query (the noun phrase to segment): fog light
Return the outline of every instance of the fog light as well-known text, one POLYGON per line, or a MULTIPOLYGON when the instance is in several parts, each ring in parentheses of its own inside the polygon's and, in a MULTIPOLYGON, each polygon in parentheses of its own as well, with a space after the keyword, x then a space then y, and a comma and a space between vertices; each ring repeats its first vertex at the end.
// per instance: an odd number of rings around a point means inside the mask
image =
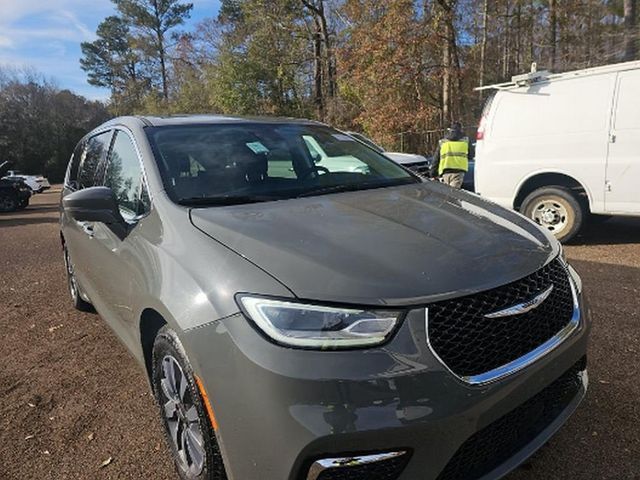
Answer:
POLYGON ((306 480, 325 480, 342 479, 347 480, 351 478, 357 479, 366 478, 369 480, 393 480, 397 479, 404 469, 409 459, 408 451, 396 451, 391 452, 366 455, 350 456, 318 459, 311 466, 306 480))

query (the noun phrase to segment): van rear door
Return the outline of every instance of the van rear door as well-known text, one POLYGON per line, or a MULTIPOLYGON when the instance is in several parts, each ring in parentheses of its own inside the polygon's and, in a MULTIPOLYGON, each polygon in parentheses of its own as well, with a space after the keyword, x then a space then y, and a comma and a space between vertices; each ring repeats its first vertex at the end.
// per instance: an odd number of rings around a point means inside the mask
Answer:
POLYGON ((640 70, 633 70, 618 73, 614 110, 609 143, 606 174, 605 211, 613 213, 630 214, 640 214, 640 194, 638 190, 640 183, 640 70))

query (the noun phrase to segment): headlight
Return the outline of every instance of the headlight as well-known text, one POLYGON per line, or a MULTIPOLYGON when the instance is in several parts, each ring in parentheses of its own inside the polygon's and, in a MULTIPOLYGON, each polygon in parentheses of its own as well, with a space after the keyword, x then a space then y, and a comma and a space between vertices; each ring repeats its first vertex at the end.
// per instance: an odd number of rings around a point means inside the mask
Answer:
POLYGON ((265 334, 278 343, 296 347, 320 349, 338 349, 377 345, 386 341, 398 323, 402 312, 337 308, 319 305, 296 303, 268 298, 249 296, 239 296, 238 300, 245 312, 265 334))

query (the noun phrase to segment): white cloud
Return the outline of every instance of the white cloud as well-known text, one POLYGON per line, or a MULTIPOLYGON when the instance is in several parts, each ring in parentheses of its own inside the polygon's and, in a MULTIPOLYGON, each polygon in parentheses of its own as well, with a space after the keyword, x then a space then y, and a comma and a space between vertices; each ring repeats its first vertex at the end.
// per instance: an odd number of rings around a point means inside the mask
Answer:
POLYGON ((13 41, 8 36, 0 35, 0 48, 11 48, 13 45, 13 41))
POLYGON ((58 13, 59 18, 69 21, 78 32, 82 34, 84 40, 91 40, 95 38, 95 33, 88 28, 83 22, 81 22, 75 14, 67 10, 63 10, 58 13))

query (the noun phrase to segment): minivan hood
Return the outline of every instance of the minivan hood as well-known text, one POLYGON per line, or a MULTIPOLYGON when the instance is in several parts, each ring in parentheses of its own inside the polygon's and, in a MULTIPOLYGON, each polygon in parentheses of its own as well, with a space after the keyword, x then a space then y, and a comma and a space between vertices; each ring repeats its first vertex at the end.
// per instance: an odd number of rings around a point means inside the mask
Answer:
POLYGON ((245 205, 192 209, 190 213, 193 225, 274 276, 300 298, 330 302, 369 305, 413 305, 496 287, 524 277, 547 263, 557 252, 556 242, 519 214, 501 208, 475 195, 451 189, 435 182, 245 205))

